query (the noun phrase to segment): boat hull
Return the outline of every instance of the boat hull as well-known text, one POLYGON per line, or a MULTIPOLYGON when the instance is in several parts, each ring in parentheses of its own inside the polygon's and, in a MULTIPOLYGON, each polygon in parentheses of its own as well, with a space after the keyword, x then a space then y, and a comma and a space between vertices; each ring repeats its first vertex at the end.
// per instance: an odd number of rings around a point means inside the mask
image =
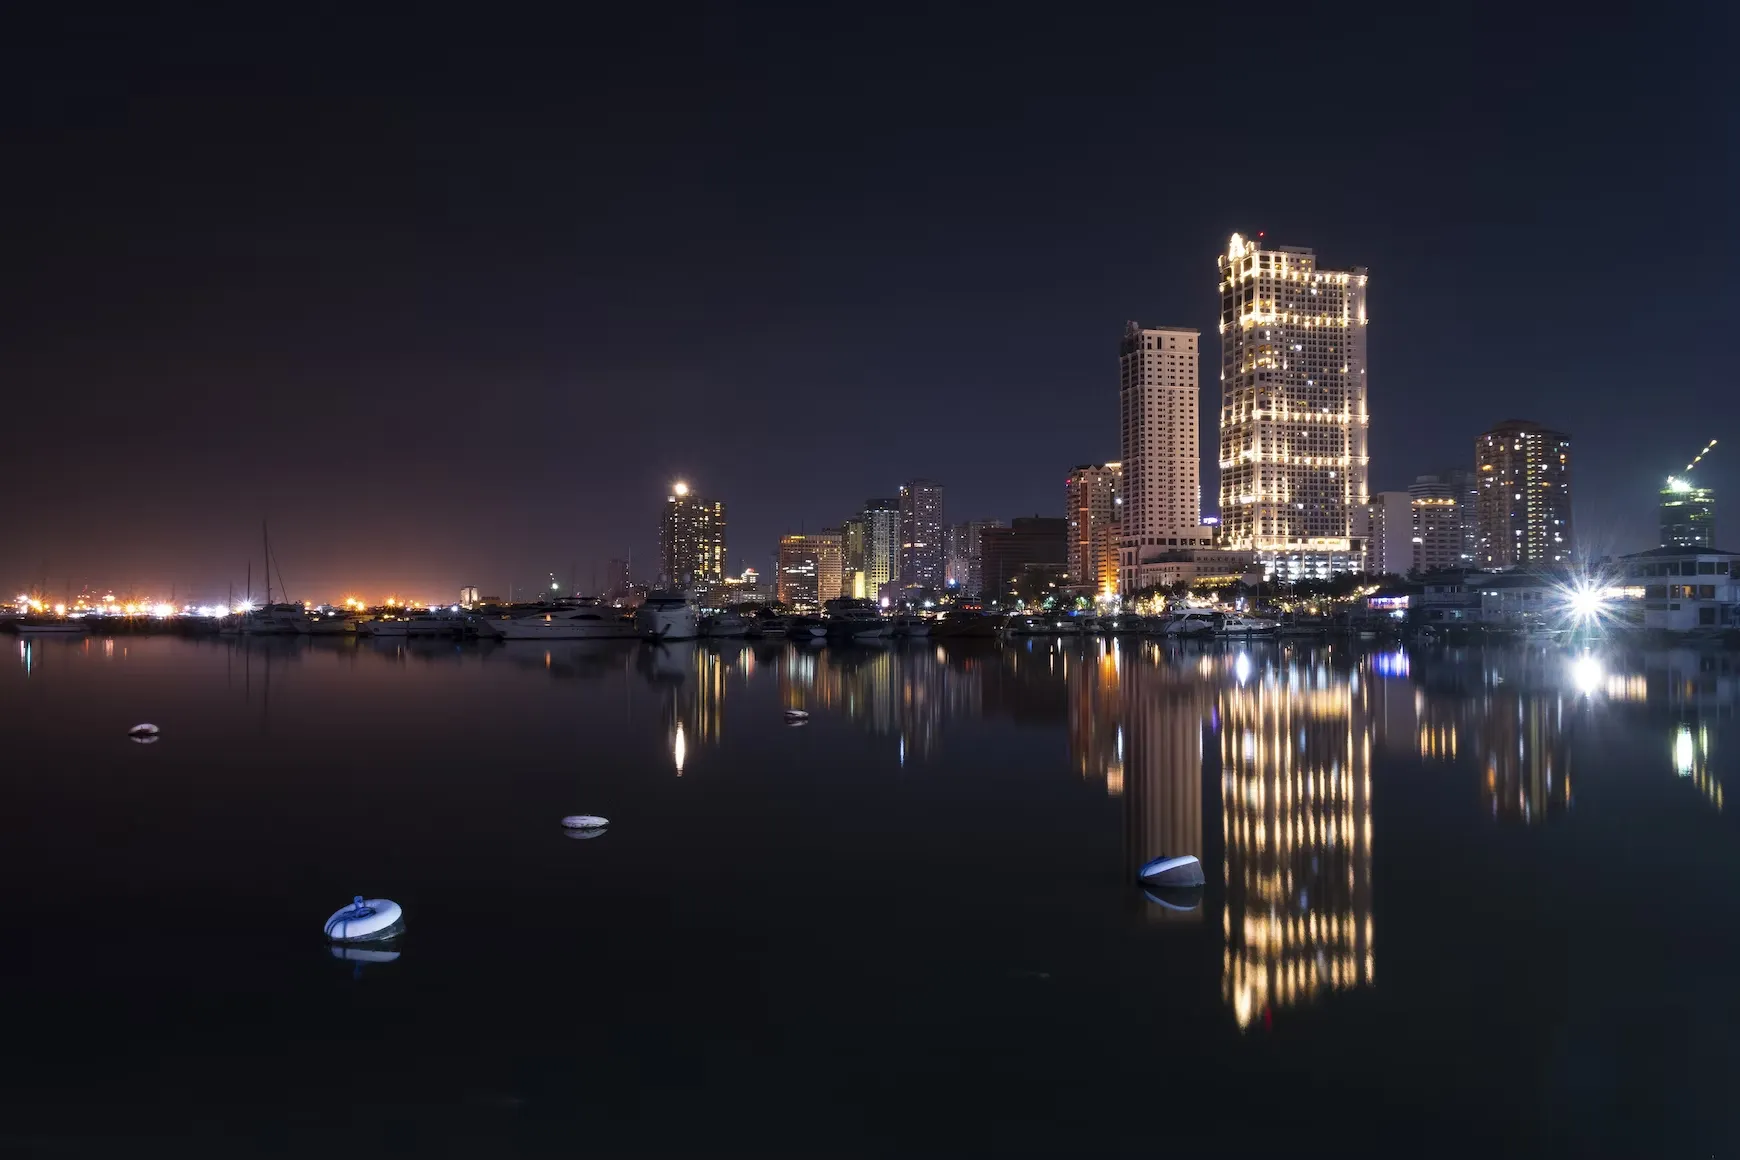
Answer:
POLYGON ((636 615, 635 626, 639 635, 647 640, 664 641, 692 640, 699 636, 698 618, 693 609, 648 609, 643 607, 636 615))

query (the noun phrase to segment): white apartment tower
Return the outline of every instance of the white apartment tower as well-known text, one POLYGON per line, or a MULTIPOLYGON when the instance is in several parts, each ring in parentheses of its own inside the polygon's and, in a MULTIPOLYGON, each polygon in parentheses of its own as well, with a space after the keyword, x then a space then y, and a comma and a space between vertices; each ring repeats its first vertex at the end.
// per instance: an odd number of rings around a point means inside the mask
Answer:
POLYGON ((1265 575, 1296 578, 1359 570, 1362 552, 1353 520, 1368 501, 1366 341, 1366 270, 1322 271, 1312 250, 1296 247, 1270 247, 1234 234, 1219 261, 1222 345, 1220 439, 1220 510, 1222 533, 1229 546, 1253 550, 1265 575))
POLYGON ((1123 473, 1119 545, 1120 590, 1126 594, 1140 587, 1136 574, 1144 558, 1171 549, 1208 547, 1212 538, 1201 525, 1198 423, 1198 330, 1182 328, 1149 328, 1129 321, 1120 348, 1121 458, 1123 473))

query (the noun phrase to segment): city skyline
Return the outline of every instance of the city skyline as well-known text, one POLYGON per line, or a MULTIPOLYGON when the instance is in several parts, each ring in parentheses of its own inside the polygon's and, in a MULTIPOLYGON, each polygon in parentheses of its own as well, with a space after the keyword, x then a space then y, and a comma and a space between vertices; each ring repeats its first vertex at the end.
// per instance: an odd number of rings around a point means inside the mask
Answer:
MULTIPOLYGON (((874 32, 818 56, 812 27, 745 14, 723 17, 732 50, 707 37, 670 49, 651 80, 639 48, 583 72, 552 71, 535 93, 509 82, 537 73, 465 44, 469 87, 456 91, 436 54, 386 60, 364 51, 308 73, 308 29, 261 46, 239 71, 218 27, 156 20, 108 42, 58 29, 10 77, 14 181, 0 195, 21 236, 0 275, 16 419, 7 494, 22 496, 0 541, 0 578, 15 585, 132 587, 215 596, 243 581, 263 517, 291 592, 504 590, 554 571, 584 587, 615 558, 652 572, 658 524, 646 514, 674 478, 692 479, 731 509, 731 573, 771 566, 780 534, 837 525, 872 495, 923 474, 946 482, 951 511, 976 517, 1058 512, 1058 472, 1121 455, 1102 401, 1123 319, 1216 332, 1221 314, 1205 270, 1234 230, 1311 246, 1337 269, 1363 263, 1375 282, 1369 489, 1395 491, 1436 466, 1463 463, 1478 432, 1518 413, 1578 438, 1577 544, 1599 555, 1656 544, 1662 482, 1710 435, 1701 417, 1727 385, 1719 324, 1734 296, 1715 263, 1684 263, 1685 233, 1722 221, 1732 180, 1718 149, 1732 100, 1715 64, 1682 49, 1724 30, 1698 12, 1621 29, 1524 14, 1509 37, 1453 24, 1423 46, 1392 20, 1275 33, 1305 58, 1357 61, 1374 98, 1337 126, 1332 176, 1322 176, 1322 131, 1279 131, 1251 183, 1214 178, 1249 164, 1239 126, 1269 117, 1260 93, 1224 90, 1227 70, 1246 56, 1232 15, 1188 14, 1169 34, 1200 49, 1156 74, 1144 49, 1080 30, 1006 30, 1006 51, 983 53, 978 20, 940 13, 921 44, 874 32), (1130 124, 1171 125, 1164 149, 1129 149, 1130 124), (1543 250, 1556 290, 1545 297, 1519 276, 1543 250), (896 73, 914 81, 888 99, 864 99, 896 73), (1112 154, 1130 167, 1115 183, 1102 176, 1112 154), (820 163, 793 144, 826 142, 820 163)), ((1218 506, 1216 398, 1200 400, 1204 506, 1218 506)), ((1698 486, 1732 492, 1740 466, 1721 454, 1699 469, 1698 486)))

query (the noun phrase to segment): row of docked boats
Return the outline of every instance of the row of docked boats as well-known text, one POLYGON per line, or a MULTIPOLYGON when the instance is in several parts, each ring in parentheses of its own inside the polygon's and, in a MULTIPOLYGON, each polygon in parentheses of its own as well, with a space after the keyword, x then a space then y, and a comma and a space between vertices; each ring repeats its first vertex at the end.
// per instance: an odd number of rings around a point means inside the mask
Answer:
POLYGON ((1106 616, 1026 615, 1011 617, 1004 630, 1008 636, 1105 635, 1141 634, 1181 638, 1246 637, 1275 635, 1281 630, 1277 621, 1207 610, 1182 610, 1171 614, 1154 616, 1125 613, 1106 616))

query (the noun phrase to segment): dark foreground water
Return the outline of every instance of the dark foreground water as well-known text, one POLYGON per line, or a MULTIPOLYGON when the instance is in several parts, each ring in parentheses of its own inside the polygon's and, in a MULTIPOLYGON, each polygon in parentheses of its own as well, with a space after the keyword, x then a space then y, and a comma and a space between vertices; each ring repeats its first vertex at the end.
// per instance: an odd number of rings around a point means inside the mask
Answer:
POLYGON ((1478 1149, 1502 1155, 1731 1156, 1739 1138, 1740 839, 1723 788, 1735 784, 1737 657, 1686 652, 1615 655, 1579 670, 1560 652, 1078 641, 840 649, 769 644, 503 646, 7 638, 0 674, 0 899, 5 919, 0 1150, 9 1154, 143 1155, 147 1144, 218 1154, 891 1155, 1407 1155, 1478 1149), (359 966, 330 955, 320 925, 355 893, 398 899, 409 919, 398 960, 359 966), (1196 909, 1170 910, 1133 885, 1133 867, 1158 853, 1197 852, 1210 881, 1196 909), (557 824, 573 811, 612 817, 606 836, 574 841, 557 824), (128 725, 160 724, 158 744, 129 743, 128 725), (809 726, 786 728, 783 707, 808 708, 809 726))

